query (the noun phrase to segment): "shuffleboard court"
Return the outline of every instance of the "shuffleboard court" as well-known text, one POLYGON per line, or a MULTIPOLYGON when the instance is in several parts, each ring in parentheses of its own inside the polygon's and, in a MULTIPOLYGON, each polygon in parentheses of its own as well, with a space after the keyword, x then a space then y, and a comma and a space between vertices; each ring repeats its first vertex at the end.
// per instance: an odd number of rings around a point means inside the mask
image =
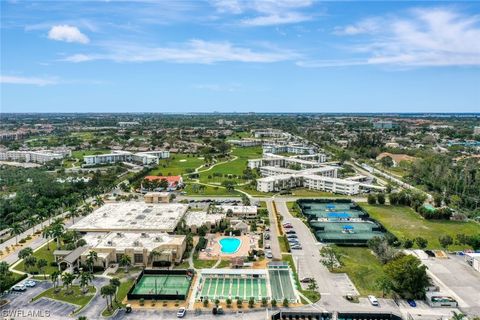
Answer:
POLYGON ((226 278, 208 278, 204 278, 201 290, 201 296, 210 300, 221 299, 226 299, 228 298, 233 299, 240 298, 244 300, 248 300, 252 297, 256 300, 260 300, 263 298, 268 298, 267 282, 265 278, 236 278, 232 279, 226 278))

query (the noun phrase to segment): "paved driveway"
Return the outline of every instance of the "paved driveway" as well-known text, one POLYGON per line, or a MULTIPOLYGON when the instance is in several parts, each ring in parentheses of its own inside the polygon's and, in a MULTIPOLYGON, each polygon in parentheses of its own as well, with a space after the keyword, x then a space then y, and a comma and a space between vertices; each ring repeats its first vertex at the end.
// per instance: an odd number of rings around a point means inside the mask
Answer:
POLYGON ((89 319, 100 319, 102 311, 106 308, 106 299, 101 296, 100 292, 100 288, 105 285, 109 283, 109 279, 105 278, 96 277, 93 281, 93 285, 95 286, 97 290, 96 295, 92 299, 88 305, 77 315, 80 316, 85 316, 89 319))

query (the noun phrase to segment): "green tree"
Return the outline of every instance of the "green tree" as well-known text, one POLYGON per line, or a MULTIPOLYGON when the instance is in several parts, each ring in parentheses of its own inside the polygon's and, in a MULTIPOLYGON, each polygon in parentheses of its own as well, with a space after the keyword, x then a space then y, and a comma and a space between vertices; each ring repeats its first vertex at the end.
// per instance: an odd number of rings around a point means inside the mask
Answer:
POLYGON ((385 195, 383 193, 379 193, 378 195, 377 193, 377 198, 378 204, 383 205, 385 204, 385 195))
POLYGON ((329 246, 324 246, 320 251, 320 255, 324 258, 320 261, 325 267, 331 271, 338 263, 339 259, 337 254, 333 247, 329 246))
POLYGON ((55 270, 50 276, 50 278, 52 282, 54 289, 54 291, 57 291, 58 286, 58 282, 61 275, 61 272, 59 270, 55 270))
POLYGON ((39 258, 36 265, 40 273, 44 275, 44 279, 46 279, 45 268, 48 264, 48 261, 45 259, 41 258, 40 260, 39 258))
POLYGON ((394 163, 391 157, 387 156, 383 157, 380 161, 381 165, 386 168, 389 168, 393 166, 394 164, 394 163))
POLYGON ((112 298, 116 291, 116 287, 112 285, 108 284, 109 285, 102 286, 100 292, 103 298, 104 297, 106 299, 107 305, 107 309, 109 309, 110 310, 112 306, 112 298))
POLYGON ((368 204, 372 205, 376 204, 377 200, 377 197, 373 194, 369 194, 367 198, 367 200, 368 204))
POLYGON ((93 274, 93 268, 95 263, 98 259, 98 255, 96 251, 90 250, 88 254, 87 253, 86 263, 89 268, 91 274, 92 272, 93 274))
POLYGON ((461 313, 458 313, 454 311, 452 311, 452 315, 453 313, 451 320, 462 320, 466 317, 465 314, 461 313))
POLYGON ((25 269, 27 270, 27 269, 29 270, 34 267, 35 267, 37 260, 35 256, 31 255, 28 255, 24 260, 25 269))
MULTIPOLYGON (((116 292, 117 292, 119 287, 120 287, 121 283, 119 278, 115 277, 110 279, 110 284, 114 286, 116 288, 116 292)), ((117 295, 115 293, 115 302, 118 303, 117 299, 117 295)))
POLYGON ((255 304, 255 299, 252 297, 251 296, 248 302, 248 306, 249 308, 253 308, 255 304))
POLYGON ((277 304, 277 303, 276 299, 272 299, 271 302, 271 304, 272 308, 276 308, 277 304))
POLYGON ((92 282, 94 278, 93 274, 92 274, 89 272, 82 271, 79 275, 78 277, 79 279, 79 284, 82 289, 82 291, 85 295, 86 292, 88 292, 88 284, 92 282))
POLYGON ((123 254, 121 257, 119 262, 120 266, 125 267, 125 271, 128 273, 129 268, 131 265, 131 259, 129 255, 123 254))
POLYGON ((208 308, 209 302, 208 298, 204 298, 203 301, 203 305, 206 309, 207 306, 208 308))
POLYGON ((392 285, 392 289, 405 299, 414 298, 422 299, 425 294, 425 289, 429 284, 429 279, 426 272, 427 267, 423 265, 419 259, 411 255, 402 255, 387 263, 384 267, 385 274, 387 275, 392 285))
POLYGON ((448 245, 449 246, 453 244, 453 238, 449 235, 441 235, 438 239, 440 244, 444 249, 448 249, 448 245))
POLYGON ((409 249, 413 247, 414 241, 408 238, 405 238, 403 242, 403 246, 405 249, 409 249))
POLYGON ((14 222, 10 227, 10 234, 13 236, 15 236, 16 244, 17 246, 18 244, 18 237, 23 231, 24 230, 22 226, 17 222, 14 222))
POLYGON ((420 249, 425 249, 428 245, 428 240, 424 239, 426 238, 421 237, 417 237, 416 239, 415 237, 415 242, 420 249))
POLYGON ((392 284, 389 278, 385 276, 383 276, 377 279, 375 284, 378 289, 382 291, 382 297, 386 297, 384 296, 389 293, 392 289, 392 284))
POLYGON ((282 302, 283 307, 288 307, 289 305, 289 300, 286 298, 284 298, 283 303, 282 302))
POLYGON ((73 291, 69 290, 72 284, 76 277, 72 273, 66 272, 65 272, 61 274, 61 278, 63 283, 63 285, 66 289, 67 294, 68 293, 70 293, 73 291))
POLYGON ((18 253, 18 258, 20 259, 24 259, 28 257, 29 256, 33 255, 33 249, 29 247, 28 247, 21 249, 18 253))

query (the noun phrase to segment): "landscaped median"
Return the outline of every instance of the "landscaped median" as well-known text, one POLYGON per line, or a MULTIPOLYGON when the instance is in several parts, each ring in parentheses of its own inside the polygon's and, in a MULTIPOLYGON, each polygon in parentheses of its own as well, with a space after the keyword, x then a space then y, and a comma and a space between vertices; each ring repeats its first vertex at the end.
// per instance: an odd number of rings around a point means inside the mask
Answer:
POLYGON ((58 288, 51 288, 46 290, 38 295, 31 300, 35 301, 41 298, 47 298, 76 305, 75 313, 79 311, 88 304, 95 295, 96 290, 94 286, 88 286, 88 291, 85 292, 85 294, 79 286, 72 286, 67 289, 65 288, 58 290, 58 288))
POLYGON ((134 284, 134 280, 129 278, 130 279, 124 279, 120 280, 120 285, 117 290, 116 295, 116 299, 118 302, 113 301, 111 309, 105 308, 102 313, 102 316, 107 317, 111 316, 117 309, 123 307, 124 305, 123 301, 127 295, 127 294, 130 289, 134 284))

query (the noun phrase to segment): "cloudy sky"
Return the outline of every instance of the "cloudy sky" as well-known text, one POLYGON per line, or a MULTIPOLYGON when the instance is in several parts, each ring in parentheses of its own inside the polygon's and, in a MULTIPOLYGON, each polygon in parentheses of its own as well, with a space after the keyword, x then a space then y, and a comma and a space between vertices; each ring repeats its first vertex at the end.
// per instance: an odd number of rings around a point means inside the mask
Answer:
POLYGON ((480 2, 414 1, 369 1, 256 0, 102 1, 11 1, 1 0, 1 112, 78 112, 82 111, 155 112, 411 112, 480 112, 480 2))

